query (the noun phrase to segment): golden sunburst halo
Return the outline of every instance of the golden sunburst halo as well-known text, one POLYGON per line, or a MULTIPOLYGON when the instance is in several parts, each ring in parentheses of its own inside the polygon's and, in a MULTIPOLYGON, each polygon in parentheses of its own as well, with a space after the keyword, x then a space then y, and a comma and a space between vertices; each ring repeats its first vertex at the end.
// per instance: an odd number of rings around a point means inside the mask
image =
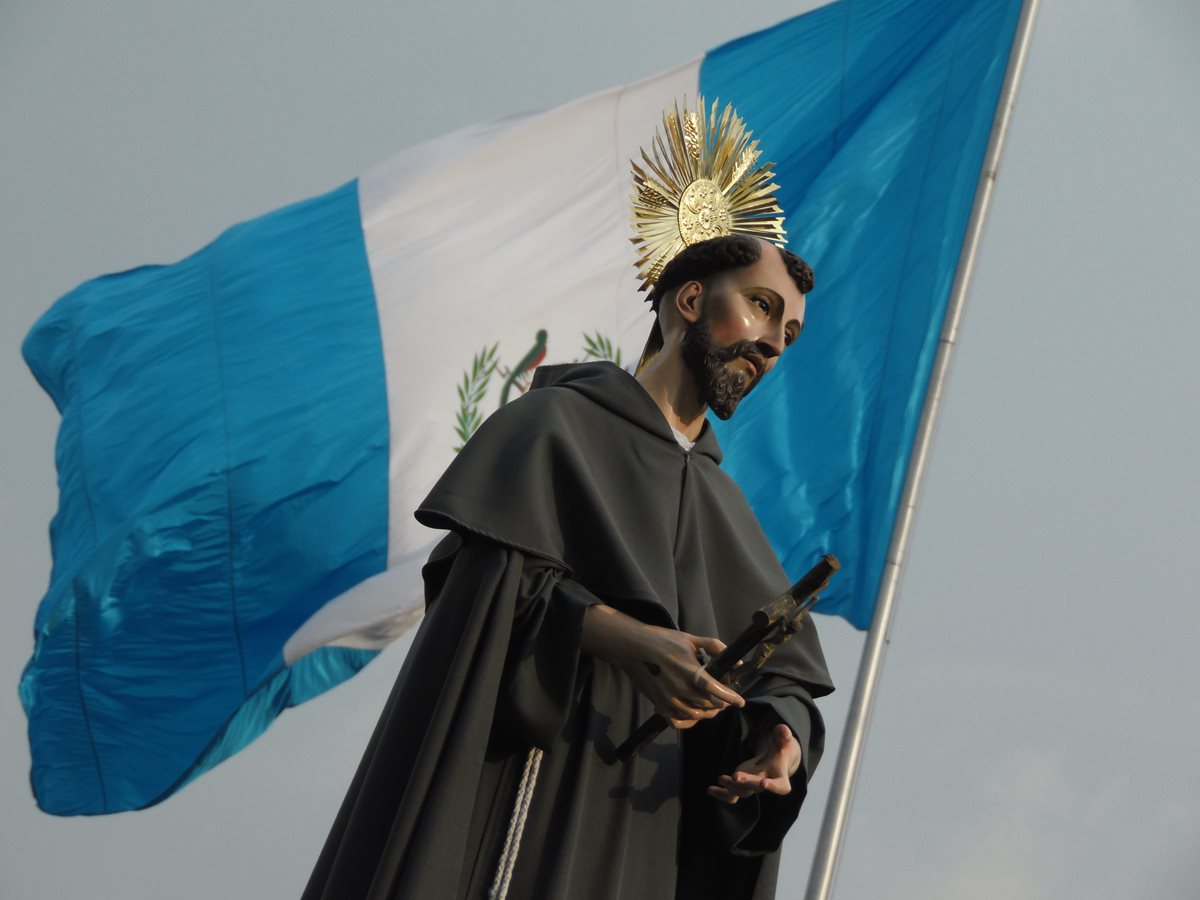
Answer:
POLYGON ((755 168, 761 151, 730 103, 718 116, 718 100, 706 111, 704 97, 699 97, 694 111, 678 104, 663 113, 663 129, 655 134, 650 153, 641 149, 642 165, 633 160, 633 239, 638 256, 636 264, 644 291, 654 284, 668 262, 687 246, 712 237, 736 233, 764 238, 782 247, 785 241, 783 213, 774 196, 773 165, 769 162, 755 168))

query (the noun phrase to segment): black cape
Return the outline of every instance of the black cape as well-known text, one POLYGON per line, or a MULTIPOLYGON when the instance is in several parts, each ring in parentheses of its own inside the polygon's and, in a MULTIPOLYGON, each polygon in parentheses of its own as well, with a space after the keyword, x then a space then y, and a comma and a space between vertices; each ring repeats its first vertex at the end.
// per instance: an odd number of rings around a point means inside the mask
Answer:
POLYGON ((769 668, 745 693, 747 708, 728 711, 686 732, 668 730, 631 762, 616 762, 613 751, 653 709, 618 669, 579 654, 583 615, 590 603, 605 602, 650 623, 729 640, 747 625, 751 613, 788 586, 788 580, 738 488, 719 468, 721 450, 707 425, 690 453, 679 446, 657 406, 635 379, 614 364, 599 363, 540 370, 535 389, 492 415, 463 449, 416 513, 419 522, 450 531, 424 568, 428 610, 303 896, 327 900, 484 897, 494 876, 528 749, 533 744, 545 750, 508 896, 544 900, 576 898, 773 898, 779 847, 805 796, 807 780, 823 752, 824 728, 812 700, 833 690, 812 623, 773 656, 769 668), (787 797, 765 795, 730 806, 708 799, 703 788, 750 756, 759 731, 781 720, 789 725, 803 746, 803 764, 787 797))

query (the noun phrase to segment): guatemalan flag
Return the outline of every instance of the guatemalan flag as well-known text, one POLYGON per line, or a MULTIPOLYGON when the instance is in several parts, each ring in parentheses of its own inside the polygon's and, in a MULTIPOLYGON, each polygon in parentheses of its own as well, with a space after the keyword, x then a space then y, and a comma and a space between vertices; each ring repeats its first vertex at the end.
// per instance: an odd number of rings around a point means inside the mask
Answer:
POLYGON ((665 108, 686 96, 733 103, 776 168, 791 244, 818 273, 803 341, 719 431, 728 470, 740 482, 788 571, 799 575, 824 548, 836 551, 845 567, 821 607, 862 628, 869 622, 917 422, 1018 14, 1020 0, 843 0, 711 51, 683 67, 540 114, 480 125, 406 151, 337 190, 235 226, 187 260, 99 277, 63 297, 38 321, 23 345, 27 362, 63 415, 57 450, 61 505, 52 525, 53 573, 35 620, 35 649, 22 678, 38 804, 53 814, 97 814, 151 806, 257 737, 277 714, 348 678, 421 615, 420 565, 438 536, 416 525, 411 513, 477 421, 525 386, 531 364, 607 356, 634 361, 650 325, 632 261, 629 161, 653 135, 665 108))

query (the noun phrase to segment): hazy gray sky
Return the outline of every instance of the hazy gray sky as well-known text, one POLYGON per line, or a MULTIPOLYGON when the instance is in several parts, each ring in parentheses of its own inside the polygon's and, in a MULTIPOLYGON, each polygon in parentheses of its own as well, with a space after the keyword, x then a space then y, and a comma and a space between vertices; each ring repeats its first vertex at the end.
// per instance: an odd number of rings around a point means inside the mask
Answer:
MULTIPOLYGON (((1190 898, 1200 895, 1200 767, 1196 767, 1200 613, 1191 563, 1200 537, 1199 306, 1194 268, 1200 231, 1200 53, 1200 8, 1191 0, 1045 0, 940 424, 837 884, 838 898, 1190 898)), ((546 2, 405 4, 211 0, 203 4, 8 0, 0 10, 0 420, 0 534, 7 588, 0 618, 0 898, 26 899, 290 898, 299 894, 404 652, 395 646, 352 682, 285 716, 253 746, 154 810, 95 819, 57 819, 37 812, 28 789, 29 758, 15 685, 32 646, 31 622, 49 572, 47 525, 56 505, 53 453, 57 416, 19 360, 19 340, 54 298, 94 274, 186 256, 232 223, 340 184, 401 148, 464 124, 558 103, 664 69, 816 4, 757 3, 735 16, 728 2, 571 4, 546 2)), ((789 842, 780 898, 801 896, 836 753, 836 740, 789 842)), ((862 639, 837 620, 819 619, 839 692, 825 707, 832 734, 840 733, 862 639)))

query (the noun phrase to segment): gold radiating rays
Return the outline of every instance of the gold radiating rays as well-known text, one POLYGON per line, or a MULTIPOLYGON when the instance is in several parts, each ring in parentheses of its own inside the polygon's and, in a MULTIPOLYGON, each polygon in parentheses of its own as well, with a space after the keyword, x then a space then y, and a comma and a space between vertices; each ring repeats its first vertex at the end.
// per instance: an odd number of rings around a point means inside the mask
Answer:
POLYGON ((632 161, 634 192, 632 196, 634 243, 639 258, 636 263, 644 291, 655 283, 666 264, 686 246, 713 237, 735 233, 761 237, 783 247, 785 240, 783 213, 772 192, 779 188, 772 183, 773 169, 771 162, 754 168, 760 156, 759 146, 729 103, 718 116, 718 100, 707 110, 702 96, 693 111, 685 103, 663 112, 663 129, 655 134, 650 153, 640 150, 644 167, 632 161))

